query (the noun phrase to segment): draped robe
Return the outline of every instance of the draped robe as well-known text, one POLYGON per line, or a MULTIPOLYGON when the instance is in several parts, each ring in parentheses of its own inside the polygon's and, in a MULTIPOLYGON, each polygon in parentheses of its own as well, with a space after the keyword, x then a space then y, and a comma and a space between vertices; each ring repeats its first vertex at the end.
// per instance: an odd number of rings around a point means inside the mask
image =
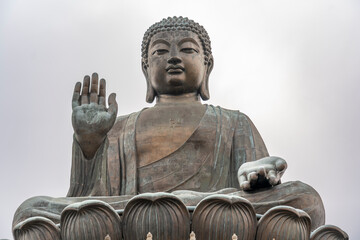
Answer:
POLYGON ((106 141, 99 149, 94 158, 90 160, 85 159, 78 144, 74 140, 71 179, 71 184, 68 195, 69 197, 90 196, 102 196, 133 195, 145 192, 152 192, 182 190, 192 190, 202 192, 211 192, 230 187, 239 188, 237 177, 237 172, 242 163, 259 159, 268 156, 268 152, 260 135, 251 120, 244 114, 238 111, 234 111, 208 105, 200 122, 188 139, 177 149, 166 156, 146 166, 138 167, 135 136, 136 132, 136 124, 141 111, 119 118, 110 132, 106 141))
POLYGON ((240 191, 237 176, 237 172, 242 163, 259 159, 269 155, 261 136, 249 118, 243 113, 209 105, 207 105, 206 110, 198 125, 188 139, 174 151, 164 157, 145 166, 139 167, 136 146, 136 124, 141 111, 124 116, 118 118, 103 144, 99 148, 92 159, 85 158, 79 145, 74 138, 70 188, 66 198, 36 197, 26 200, 16 211, 13 222, 13 226, 29 217, 36 216, 44 216, 58 223, 62 209, 72 203, 82 201, 90 198, 105 201, 117 209, 122 209, 130 198, 140 193, 165 191, 174 193, 187 205, 195 205, 206 196, 217 193, 229 194, 247 198, 253 205, 257 213, 263 213, 272 207, 280 205, 288 205, 305 211, 312 217, 312 230, 325 223, 324 207, 320 196, 312 187, 298 181, 285 183, 269 188, 248 192, 240 191))

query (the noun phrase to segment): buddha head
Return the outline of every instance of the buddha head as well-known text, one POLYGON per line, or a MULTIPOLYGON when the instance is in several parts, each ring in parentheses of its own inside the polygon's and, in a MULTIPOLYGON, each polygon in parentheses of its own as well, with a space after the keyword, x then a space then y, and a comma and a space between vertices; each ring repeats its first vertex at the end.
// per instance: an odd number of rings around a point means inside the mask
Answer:
POLYGON ((193 94, 200 95, 203 100, 208 100, 210 96, 208 86, 209 76, 213 67, 213 59, 211 51, 211 45, 209 37, 206 31, 202 26, 187 18, 179 17, 169 17, 152 25, 145 33, 142 44, 142 69, 147 82, 147 90, 146 101, 151 103, 156 96, 167 95, 172 95, 193 94))

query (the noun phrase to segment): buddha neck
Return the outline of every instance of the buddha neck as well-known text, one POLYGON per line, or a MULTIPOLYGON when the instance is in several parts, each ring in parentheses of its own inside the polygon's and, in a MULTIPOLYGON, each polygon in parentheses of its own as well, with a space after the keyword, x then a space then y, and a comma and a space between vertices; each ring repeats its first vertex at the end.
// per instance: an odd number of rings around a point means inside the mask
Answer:
POLYGON ((200 95, 196 92, 197 93, 190 93, 178 95, 170 95, 164 94, 157 96, 156 105, 169 104, 175 104, 194 103, 201 104, 199 96, 200 95))

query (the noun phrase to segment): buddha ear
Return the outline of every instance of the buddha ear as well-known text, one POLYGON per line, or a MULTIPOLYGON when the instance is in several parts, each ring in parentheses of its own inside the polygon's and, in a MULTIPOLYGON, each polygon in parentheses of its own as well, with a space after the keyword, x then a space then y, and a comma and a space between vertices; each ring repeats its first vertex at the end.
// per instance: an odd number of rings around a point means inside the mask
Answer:
POLYGON ((209 59, 206 67, 206 71, 204 77, 204 78, 200 87, 200 91, 199 92, 202 99, 203 100, 205 101, 209 99, 210 97, 209 89, 208 85, 209 79, 210 74, 213 68, 214 62, 214 60, 211 54, 209 57, 209 59))
POLYGON ((144 75, 146 79, 147 86, 146 101, 146 102, 151 103, 154 101, 155 96, 155 92, 152 86, 149 78, 148 67, 146 63, 142 59, 142 70, 144 75))

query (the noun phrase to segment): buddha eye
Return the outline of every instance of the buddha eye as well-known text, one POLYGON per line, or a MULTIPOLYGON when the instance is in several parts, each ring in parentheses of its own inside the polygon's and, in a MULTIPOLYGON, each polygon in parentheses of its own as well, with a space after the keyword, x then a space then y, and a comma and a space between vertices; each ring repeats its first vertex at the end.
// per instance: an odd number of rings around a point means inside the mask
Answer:
POLYGON ((162 55, 168 52, 168 50, 166 49, 159 49, 155 50, 152 54, 153 55, 157 54, 158 55, 162 55))
POLYGON ((192 48, 182 48, 181 51, 182 52, 190 54, 193 53, 198 53, 198 51, 196 49, 192 48))

